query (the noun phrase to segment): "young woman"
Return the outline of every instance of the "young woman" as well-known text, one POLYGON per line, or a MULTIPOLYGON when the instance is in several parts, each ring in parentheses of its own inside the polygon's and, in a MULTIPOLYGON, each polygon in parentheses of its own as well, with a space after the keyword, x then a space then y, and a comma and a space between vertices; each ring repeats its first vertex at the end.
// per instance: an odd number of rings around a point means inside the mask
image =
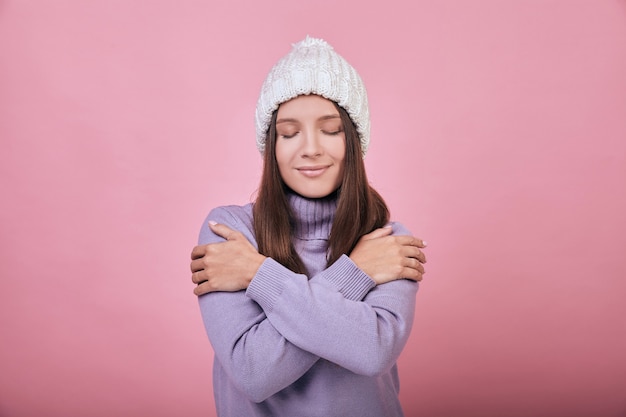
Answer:
POLYGON ((247 417, 358 416, 402 416, 396 361, 407 340, 412 326, 417 281, 422 280, 425 242, 412 236, 400 223, 389 223, 389 212, 381 196, 368 184, 363 161, 369 141, 369 112, 364 86, 356 71, 323 40, 306 37, 273 67, 264 83, 256 110, 257 145, 264 158, 263 174, 256 202, 247 205, 219 207, 211 211, 200 233, 199 244, 192 251, 191 269, 206 330, 215 354, 213 376, 215 402, 219 416, 247 417))

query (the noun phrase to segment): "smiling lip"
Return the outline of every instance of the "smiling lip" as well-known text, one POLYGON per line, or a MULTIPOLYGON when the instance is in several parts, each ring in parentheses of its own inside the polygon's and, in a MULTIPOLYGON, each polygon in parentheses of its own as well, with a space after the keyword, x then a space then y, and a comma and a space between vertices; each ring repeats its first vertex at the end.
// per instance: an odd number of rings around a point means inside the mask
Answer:
POLYGON ((321 165, 319 166, 310 166, 300 167, 296 168, 299 172, 305 176, 312 178, 317 177, 321 175, 330 167, 326 165, 321 165))

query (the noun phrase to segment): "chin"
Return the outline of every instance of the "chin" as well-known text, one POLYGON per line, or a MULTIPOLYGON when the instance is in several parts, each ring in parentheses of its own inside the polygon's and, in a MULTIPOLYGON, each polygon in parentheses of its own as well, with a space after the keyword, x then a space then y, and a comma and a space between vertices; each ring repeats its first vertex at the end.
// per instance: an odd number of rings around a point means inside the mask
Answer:
POLYGON ((326 197, 332 193, 297 193, 306 198, 314 199, 326 197))
POLYGON ((319 189, 315 190, 307 189, 305 190, 291 189, 295 192, 303 197, 313 199, 319 198, 323 198, 327 197, 335 192, 337 188, 330 188, 326 189, 319 189))

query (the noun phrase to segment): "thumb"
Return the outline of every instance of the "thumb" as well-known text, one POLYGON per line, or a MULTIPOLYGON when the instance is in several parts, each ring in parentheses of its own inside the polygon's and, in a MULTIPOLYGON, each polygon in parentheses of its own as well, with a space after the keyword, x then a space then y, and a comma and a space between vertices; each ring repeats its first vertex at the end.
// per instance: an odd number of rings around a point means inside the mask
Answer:
POLYGON ((373 231, 369 233, 362 236, 363 241, 364 240, 370 240, 390 235, 392 232, 392 227, 393 226, 389 225, 384 226, 384 227, 376 229, 373 231))
POLYGON ((236 238, 237 232, 227 226, 223 224, 220 224, 214 221, 209 220, 209 228, 216 234, 222 237, 227 240, 233 240, 236 238))

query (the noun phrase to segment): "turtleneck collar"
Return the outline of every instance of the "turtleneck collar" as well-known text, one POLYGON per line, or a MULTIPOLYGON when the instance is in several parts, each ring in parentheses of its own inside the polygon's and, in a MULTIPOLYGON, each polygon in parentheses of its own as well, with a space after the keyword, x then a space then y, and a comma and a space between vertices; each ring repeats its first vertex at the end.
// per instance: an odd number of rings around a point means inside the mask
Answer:
POLYGON ((329 236, 337 207, 337 199, 336 192, 327 197, 313 199, 304 197, 295 193, 288 193, 288 200, 292 210, 293 218, 293 228, 294 237, 305 240, 320 239, 327 240, 329 236))

